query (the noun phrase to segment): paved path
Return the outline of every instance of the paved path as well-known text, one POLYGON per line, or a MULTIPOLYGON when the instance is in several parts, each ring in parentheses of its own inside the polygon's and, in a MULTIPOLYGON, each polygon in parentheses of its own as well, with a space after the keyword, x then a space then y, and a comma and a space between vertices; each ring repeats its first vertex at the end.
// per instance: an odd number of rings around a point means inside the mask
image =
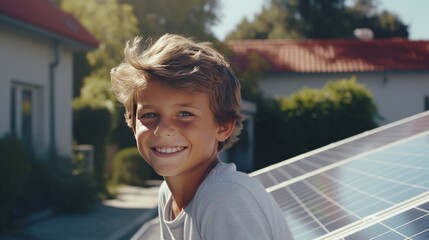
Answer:
POLYGON ((126 186, 119 187, 119 196, 115 199, 106 201, 100 204, 95 205, 87 213, 74 215, 58 214, 43 220, 33 223, 16 233, 5 236, 0 235, 0 239, 16 240, 20 239, 25 240, 72 240, 76 239, 83 240, 117 240, 130 239, 139 229, 143 224, 157 215, 157 199, 158 187, 142 188, 126 186))
POLYGON ((155 218, 147 222, 132 236, 131 240, 159 240, 160 238, 160 234, 159 219, 157 218, 155 218))

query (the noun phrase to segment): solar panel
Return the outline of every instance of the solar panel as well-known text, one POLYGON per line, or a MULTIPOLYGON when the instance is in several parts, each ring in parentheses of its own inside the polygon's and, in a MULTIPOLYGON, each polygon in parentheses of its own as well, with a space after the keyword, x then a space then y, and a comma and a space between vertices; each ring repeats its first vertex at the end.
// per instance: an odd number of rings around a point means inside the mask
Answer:
POLYGON ((355 136, 293 158, 252 173, 272 195, 279 204, 296 240, 317 239, 342 239, 346 240, 365 239, 429 239, 429 111, 355 136))

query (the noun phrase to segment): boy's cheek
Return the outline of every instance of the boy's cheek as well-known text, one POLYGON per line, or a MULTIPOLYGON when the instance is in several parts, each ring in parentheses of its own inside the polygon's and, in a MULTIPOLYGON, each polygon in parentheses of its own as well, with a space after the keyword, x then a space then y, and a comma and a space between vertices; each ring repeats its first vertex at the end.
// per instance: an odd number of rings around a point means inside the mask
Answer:
POLYGON ((144 133, 150 130, 149 129, 149 128, 141 123, 142 122, 137 122, 135 129, 135 133, 136 135, 139 134, 144 133))
POLYGON ((150 135, 150 129, 146 127, 143 125, 137 125, 135 130, 134 135, 136 142, 138 148, 143 149, 145 142, 147 142, 150 135))
POLYGON ((138 144, 137 142, 137 148, 140 155, 143 159, 145 161, 151 166, 151 163, 146 159, 149 159, 144 152, 144 151, 138 144))

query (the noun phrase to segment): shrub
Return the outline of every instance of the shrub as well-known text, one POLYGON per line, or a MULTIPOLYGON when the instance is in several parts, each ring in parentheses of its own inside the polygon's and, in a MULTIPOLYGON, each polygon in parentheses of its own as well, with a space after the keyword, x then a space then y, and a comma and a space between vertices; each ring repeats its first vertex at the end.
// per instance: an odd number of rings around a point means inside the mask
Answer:
POLYGON ((283 113, 284 123, 282 131, 285 137, 284 142, 284 147, 289 150, 287 157, 291 157, 314 149, 376 127, 378 124, 379 117, 370 92, 364 85, 357 83, 355 78, 327 82, 323 89, 313 89, 305 88, 285 98, 279 99, 280 105, 283 113))
POLYGON ((111 125, 111 113, 105 106, 95 106, 92 104, 79 101, 75 101, 73 107, 73 135, 77 144, 90 144, 94 146, 94 167, 95 181, 98 191, 103 193, 107 193, 104 176, 104 168, 106 156, 105 155, 105 149, 106 141, 110 131, 111 125))
POLYGON ((94 202, 96 195, 96 187, 90 175, 82 173, 78 175, 69 175, 59 180, 58 199, 58 209, 63 212, 68 213, 78 213, 83 212, 94 202))
POLYGON ((125 113, 125 107, 121 106, 114 109, 116 110, 114 115, 115 121, 109 141, 117 145, 119 149, 121 149, 136 146, 136 144, 132 129, 129 128, 125 121, 124 115, 125 113))
POLYGON ((6 135, 0 139, 0 231, 4 230, 10 222, 10 218, 19 196, 22 192, 31 167, 30 166, 30 162, 19 140, 11 135, 6 135))
POLYGON ((73 123, 73 135, 78 144, 95 144, 100 142, 104 143, 109 133, 111 121, 111 115, 110 111, 106 108, 86 105, 83 103, 79 104, 74 104, 73 123))
POLYGON ((272 99, 269 99, 262 97, 253 100, 257 105, 257 111, 254 117, 254 154, 255 168, 258 169, 278 162, 285 159, 288 151, 285 147, 284 143, 285 135, 283 130, 285 121, 283 112, 280 109, 279 103, 272 99))
POLYGON ((22 204, 27 205, 33 205, 30 210, 35 211, 48 207, 54 208, 59 211, 67 213, 79 213, 85 211, 89 205, 96 200, 96 189, 94 181, 90 175, 85 172, 81 172, 73 175, 70 171, 65 168, 59 168, 49 164, 42 164, 45 162, 40 160, 34 161, 31 174, 31 181, 27 187, 29 189, 25 193, 22 204))
MULTIPOLYGON (((58 210, 69 213, 74 213, 83 211, 95 198, 95 191, 93 180, 87 175, 81 174, 74 176, 70 173, 70 168, 62 166, 57 166, 50 164, 47 160, 38 159, 26 152, 19 140, 11 135, 7 135, 0 139, 0 232, 4 231, 10 226, 19 222, 33 212, 49 207, 58 207, 58 210)), ((68 163, 68 159, 62 158, 61 163, 68 163)))
POLYGON ((140 155, 135 147, 131 147, 120 150, 115 157, 113 161, 113 171, 112 182, 118 184, 122 184, 142 186, 144 185, 145 180, 159 178, 159 177, 140 155))

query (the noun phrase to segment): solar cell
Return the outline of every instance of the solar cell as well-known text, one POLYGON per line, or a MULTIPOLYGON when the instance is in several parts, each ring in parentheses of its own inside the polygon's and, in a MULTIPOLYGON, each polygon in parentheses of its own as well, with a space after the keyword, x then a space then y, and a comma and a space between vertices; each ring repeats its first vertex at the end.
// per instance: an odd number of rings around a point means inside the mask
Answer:
POLYGON ((259 180, 278 202, 294 235, 297 240, 316 239, 429 239, 429 111, 321 148, 250 174, 259 180))

